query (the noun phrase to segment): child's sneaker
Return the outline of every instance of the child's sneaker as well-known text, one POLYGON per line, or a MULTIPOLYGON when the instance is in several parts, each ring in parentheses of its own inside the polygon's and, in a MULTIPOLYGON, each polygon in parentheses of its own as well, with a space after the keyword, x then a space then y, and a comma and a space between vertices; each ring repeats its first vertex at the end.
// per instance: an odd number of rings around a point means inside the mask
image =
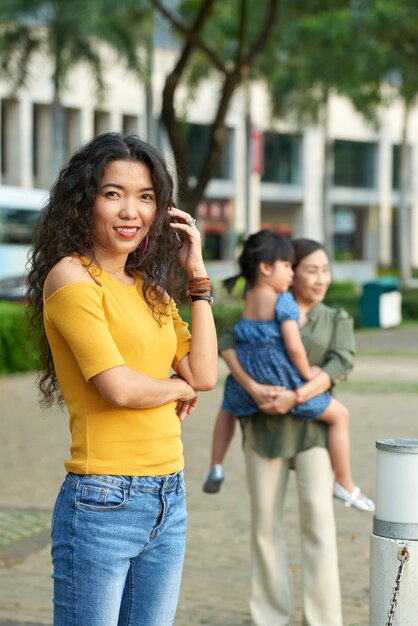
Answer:
POLYGON ((212 468, 207 476, 205 477, 203 485, 203 491, 206 493, 216 493, 220 491, 221 485, 224 480, 225 476, 223 468, 221 464, 215 464, 212 468))
POLYGON ((374 512, 375 508, 374 502, 369 498, 365 496, 362 498, 357 497, 362 493, 360 487, 356 486, 351 493, 347 490, 339 483, 336 480, 334 484, 333 495, 334 497, 343 501, 346 507, 352 507, 362 511, 369 512, 374 512))

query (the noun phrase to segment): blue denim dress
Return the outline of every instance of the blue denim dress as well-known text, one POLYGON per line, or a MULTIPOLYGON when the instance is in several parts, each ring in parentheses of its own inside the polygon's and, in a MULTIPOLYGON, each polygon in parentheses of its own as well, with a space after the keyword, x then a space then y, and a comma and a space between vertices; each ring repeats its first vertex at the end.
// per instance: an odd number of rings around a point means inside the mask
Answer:
MULTIPOLYGON (((279 385, 292 390, 304 385, 304 381, 288 357, 281 332, 281 324, 287 320, 299 321, 299 312, 297 304, 293 296, 289 291, 278 295, 276 303, 274 320, 254 320, 242 319, 235 325, 236 347, 237 355, 241 364, 251 377, 259 383, 271 385, 279 385)), ((256 413, 259 409, 249 394, 229 375, 226 380, 224 393, 223 408, 238 416, 246 416, 256 413)), ((316 419, 325 411, 331 400, 330 394, 325 392, 303 403, 297 405, 291 410, 291 414, 295 417, 306 420, 316 419)))

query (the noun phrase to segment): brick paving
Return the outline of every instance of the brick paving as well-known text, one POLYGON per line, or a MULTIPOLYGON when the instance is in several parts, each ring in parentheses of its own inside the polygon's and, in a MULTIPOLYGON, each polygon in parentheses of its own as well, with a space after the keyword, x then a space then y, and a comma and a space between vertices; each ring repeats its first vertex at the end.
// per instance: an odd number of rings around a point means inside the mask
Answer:
MULTIPOLYGON (((52 622, 50 565, 48 535, 44 528, 45 519, 50 513, 58 487, 64 475, 63 460, 68 454, 67 416, 58 410, 43 412, 38 408, 33 375, 0 377, 2 437, 0 443, 0 518, 3 522, 3 545, 0 549, 0 626, 50 626, 52 622), (25 530, 19 529, 19 521, 25 520, 25 530)), ((201 483, 209 458, 211 431, 222 394, 222 382, 211 393, 203 394, 197 412, 184 423, 183 434, 185 448, 189 519, 188 543, 182 588, 175 626, 250 626, 248 607, 249 579, 249 508, 238 432, 225 465, 227 478, 220 495, 206 495, 201 490, 201 483)), ((417 438, 418 326, 395 330, 359 332, 356 338, 360 352, 350 383, 340 389, 337 396, 351 409, 352 457, 355 477, 367 493, 375 494, 375 440, 381 438, 417 438)), ((336 509, 345 626, 368 626, 369 542, 373 516, 346 508, 336 501, 336 509)), ((300 561, 297 527, 297 512, 295 488, 291 480, 286 507, 286 517, 290 567, 294 584, 295 608, 292 626, 301 626, 299 597, 300 561)), ((221 382, 225 371, 221 363, 221 382)))

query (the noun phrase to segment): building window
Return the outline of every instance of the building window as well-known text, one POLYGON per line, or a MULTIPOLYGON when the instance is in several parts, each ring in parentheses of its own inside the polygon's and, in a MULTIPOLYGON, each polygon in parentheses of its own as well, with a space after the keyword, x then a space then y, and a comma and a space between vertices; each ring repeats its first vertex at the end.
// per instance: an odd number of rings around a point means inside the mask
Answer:
POLYGON ((79 109, 67 108, 65 110, 65 158, 69 158, 72 153, 80 146, 81 140, 81 112, 79 109))
POLYGON ((264 171, 262 175, 262 182, 296 185, 301 183, 301 166, 300 162, 301 156, 301 138, 297 135, 266 132, 264 135, 264 171))
MULTIPOLYGON (((187 124, 186 131, 189 166, 189 177, 199 178, 205 157, 209 148, 211 126, 199 124, 187 124)), ((229 180, 232 178, 232 165, 233 143, 234 134, 232 129, 225 129, 228 136, 219 165, 213 177, 214 178, 229 180)))
POLYGON ((203 255, 205 260, 220 260, 222 257, 222 232, 209 232, 204 233, 204 240, 203 255))
POLYGON ((47 189, 51 183, 51 173, 52 167, 51 162, 51 158, 53 146, 53 131, 52 108, 48 105, 33 103, 32 150, 32 157, 34 184, 35 187, 47 189))
MULTIPOLYGON (((401 147, 400 145, 394 145, 393 148, 392 176, 392 187, 395 191, 400 189, 401 172, 400 169, 401 147)), ((408 147, 408 164, 407 162, 408 175, 410 181, 411 163, 411 149, 412 148, 408 147)))
POLYGON ((99 135, 111 131, 110 124, 110 114, 106 112, 100 111, 94 111, 94 137, 99 135))
POLYGON ((365 188, 374 188, 376 183, 376 143, 336 140, 334 143, 334 186, 365 188))
POLYGON ((126 135, 138 134, 138 118, 137 116, 129 115, 125 114, 127 115, 123 115, 122 122, 122 126, 123 134, 126 135))
POLYGON ((20 151, 19 130, 19 103, 11 99, 5 99, 1 101, 1 118, 0 122, 1 130, 1 164, 2 182, 6 184, 15 185, 19 184, 20 165, 21 159, 20 151))
POLYGON ((350 207, 336 206, 333 217, 334 235, 334 256, 336 261, 340 261, 359 260, 364 258, 363 236, 365 231, 367 219, 367 209, 363 207, 350 207))

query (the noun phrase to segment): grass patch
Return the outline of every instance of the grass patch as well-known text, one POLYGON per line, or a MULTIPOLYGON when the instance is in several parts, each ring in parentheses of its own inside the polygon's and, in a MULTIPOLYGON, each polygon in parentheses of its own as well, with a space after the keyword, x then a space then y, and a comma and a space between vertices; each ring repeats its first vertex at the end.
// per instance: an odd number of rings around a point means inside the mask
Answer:
POLYGON ((367 350, 363 351, 358 349, 356 352, 356 356, 368 357, 399 358, 409 358, 414 359, 418 358, 418 352, 403 351, 383 350, 367 350))
POLYGON ((381 381, 361 381, 355 382, 348 381, 338 385, 338 391, 361 393, 396 394, 402 393, 403 394, 418 394, 418 381, 417 383, 381 381))

